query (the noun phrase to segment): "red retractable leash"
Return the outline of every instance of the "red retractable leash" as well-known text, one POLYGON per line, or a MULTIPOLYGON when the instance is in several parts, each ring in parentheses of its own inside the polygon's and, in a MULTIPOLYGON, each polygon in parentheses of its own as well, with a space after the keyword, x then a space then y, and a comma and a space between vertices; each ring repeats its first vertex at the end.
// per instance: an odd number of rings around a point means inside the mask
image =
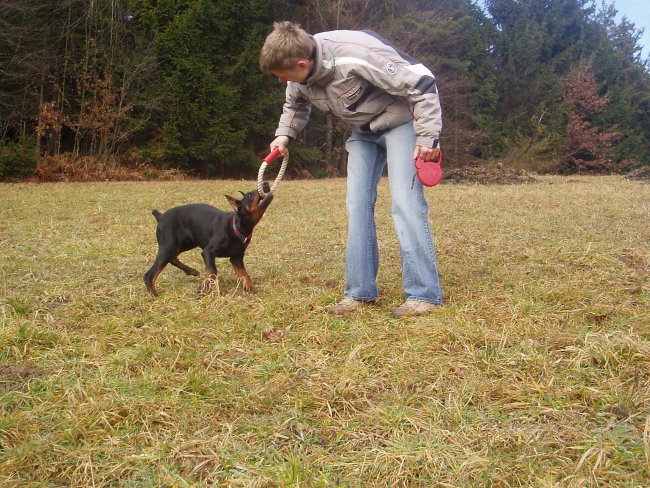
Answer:
POLYGON ((442 152, 440 149, 437 161, 424 161, 419 154, 415 162, 415 166, 418 178, 423 185, 430 187, 437 185, 442 180, 442 171, 441 167, 442 159, 442 152))

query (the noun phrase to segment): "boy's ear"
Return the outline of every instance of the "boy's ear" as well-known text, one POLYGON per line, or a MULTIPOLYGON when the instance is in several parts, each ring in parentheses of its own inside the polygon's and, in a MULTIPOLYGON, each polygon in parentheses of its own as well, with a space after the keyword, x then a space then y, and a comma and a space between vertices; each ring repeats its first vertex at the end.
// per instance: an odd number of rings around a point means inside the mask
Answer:
POLYGON ((225 195, 226 198, 232 207, 235 211, 238 210, 241 201, 237 200, 231 196, 229 195, 225 195))
POLYGON ((309 60, 303 59, 301 59, 297 61, 297 66, 301 68, 302 69, 309 67, 309 60))

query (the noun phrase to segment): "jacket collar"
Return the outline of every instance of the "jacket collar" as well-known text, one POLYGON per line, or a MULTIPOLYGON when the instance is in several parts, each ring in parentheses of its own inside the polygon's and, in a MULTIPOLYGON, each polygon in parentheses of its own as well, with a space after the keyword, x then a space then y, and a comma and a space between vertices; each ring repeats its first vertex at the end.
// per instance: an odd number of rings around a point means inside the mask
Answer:
POLYGON ((323 45, 321 40, 311 35, 315 47, 312 56, 312 60, 314 64, 308 77, 302 85, 310 86, 321 82, 329 78, 334 72, 334 57, 323 45))

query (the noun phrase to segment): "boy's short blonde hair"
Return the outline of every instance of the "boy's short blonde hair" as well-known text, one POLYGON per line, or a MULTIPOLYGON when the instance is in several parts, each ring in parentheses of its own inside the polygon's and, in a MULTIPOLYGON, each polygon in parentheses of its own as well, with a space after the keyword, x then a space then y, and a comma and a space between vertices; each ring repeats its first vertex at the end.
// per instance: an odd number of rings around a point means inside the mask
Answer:
POLYGON ((268 72, 272 70, 290 69, 294 68, 297 62, 302 59, 310 59, 315 46, 313 40, 310 35, 301 28, 299 24, 293 23, 288 21, 274 22, 274 29, 267 37, 260 53, 260 67, 263 72, 268 72))

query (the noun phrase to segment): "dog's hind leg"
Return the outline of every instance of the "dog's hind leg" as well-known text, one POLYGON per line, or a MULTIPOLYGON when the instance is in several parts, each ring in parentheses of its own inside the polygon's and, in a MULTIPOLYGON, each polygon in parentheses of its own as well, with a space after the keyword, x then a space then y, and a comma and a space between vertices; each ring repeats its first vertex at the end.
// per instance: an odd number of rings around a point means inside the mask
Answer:
POLYGON ((172 253, 159 249, 159 250, 154 263, 150 269, 144 274, 144 282, 149 293, 154 296, 159 296, 155 287, 155 283, 162 270, 171 262, 177 258, 177 254, 172 253))
POLYGON ((176 257, 170 261, 170 263, 185 272, 186 275, 200 276, 200 272, 197 270, 183 263, 176 257))
POLYGON ((149 293, 155 297, 159 296, 155 287, 155 282, 167 263, 161 264, 157 259, 153 266, 144 274, 144 281, 147 289, 149 293))

